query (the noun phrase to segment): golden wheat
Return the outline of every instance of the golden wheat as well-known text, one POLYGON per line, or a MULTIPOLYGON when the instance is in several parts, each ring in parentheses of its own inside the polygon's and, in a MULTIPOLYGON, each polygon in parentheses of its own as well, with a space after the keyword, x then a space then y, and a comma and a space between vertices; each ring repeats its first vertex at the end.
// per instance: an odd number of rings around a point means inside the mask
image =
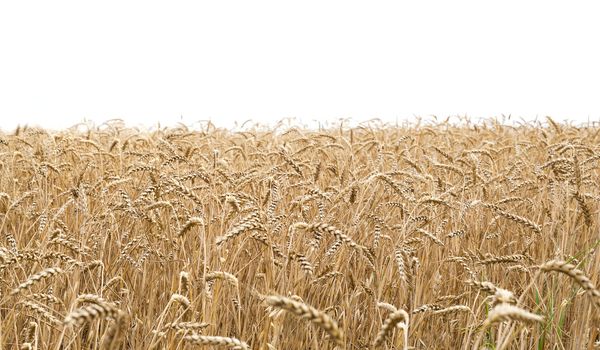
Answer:
POLYGON ((379 346, 383 348, 512 349, 538 347, 562 349, 591 349, 600 341, 599 238, 598 208, 600 204, 600 130, 597 124, 575 126, 550 119, 510 126, 493 119, 476 122, 452 119, 400 126, 372 123, 317 131, 300 128, 225 130, 206 122, 196 130, 186 126, 148 130, 128 128, 118 121, 54 131, 22 126, 12 132, 0 132, 0 349, 177 349, 192 346, 269 349, 358 349, 379 346), (306 324, 293 319, 295 315, 310 320, 306 324), (568 276, 574 283, 569 282, 552 271, 568 276))
POLYGON ((271 306, 280 308, 290 312, 302 318, 306 319, 322 328, 330 335, 334 342, 339 345, 343 345, 343 335, 336 322, 329 316, 323 312, 301 302, 288 298, 280 296, 269 296, 264 299, 266 303, 271 306))

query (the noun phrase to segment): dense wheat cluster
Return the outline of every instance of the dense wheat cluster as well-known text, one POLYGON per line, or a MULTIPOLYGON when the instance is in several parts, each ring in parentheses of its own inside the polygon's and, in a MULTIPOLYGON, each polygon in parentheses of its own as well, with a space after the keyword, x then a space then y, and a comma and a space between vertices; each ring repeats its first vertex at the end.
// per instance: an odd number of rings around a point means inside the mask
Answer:
POLYGON ((393 349, 600 349, 600 230, 598 208, 600 197, 600 128, 563 126, 549 119, 545 123, 506 127, 492 120, 477 125, 441 123, 400 127, 382 125, 314 131, 292 128, 287 130, 231 132, 208 126, 200 132, 181 127, 149 132, 123 127, 118 120, 84 131, 75 128, 58 132, 23 127, 0 136, 0 349, 13 349, 393 349))

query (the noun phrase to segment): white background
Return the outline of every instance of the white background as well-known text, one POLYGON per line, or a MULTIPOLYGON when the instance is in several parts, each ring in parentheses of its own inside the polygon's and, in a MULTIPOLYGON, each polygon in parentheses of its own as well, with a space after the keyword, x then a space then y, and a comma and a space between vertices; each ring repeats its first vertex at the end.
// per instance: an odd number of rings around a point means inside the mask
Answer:
POLYGON ((98 122, 112 118, 122 118, 130 124, 161 125, 210 119, 217 125, 230 128, 248 119, 267 124, 290 116, 305 124, 315 120, 350 118, 359 121, 377 117, 392 122, 433 114, 439 116, 466 115, 476 118, 510 115, 531 120, 549 115, 558 120, 586 121, 600 119, 600 93, 599 12, 593 2, 568 1, 437 1, 359 1, 205 1, 0 1, 0 128, 7 130, 26 123, 55 128, 70 126, 86 118, 98 122))

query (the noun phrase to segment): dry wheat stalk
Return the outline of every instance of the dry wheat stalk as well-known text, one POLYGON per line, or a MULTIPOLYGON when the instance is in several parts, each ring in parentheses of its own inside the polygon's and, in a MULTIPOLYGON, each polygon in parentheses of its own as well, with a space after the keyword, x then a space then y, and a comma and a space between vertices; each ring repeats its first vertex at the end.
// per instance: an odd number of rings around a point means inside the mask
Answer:
POLYGON ((94 303, 72 311, 66 316, 63 322, 66 325, 74 325, 72 324, 80 325, 86 322, 89 323, 95 319, 103 317, 104 318, 108 317, 115 318, 119 310, 116 309, 107 305, 96 304, 94 303))
POLYGON ((265 301, 269 306, 281 308, 302 318, 306 319, 324 329, 331 337, 333 341, 339 345, 343 345, 343 335, 336 322, 328 315, 323 312, 301 302, 282 296, 266 296, 265 301))
MULTIPOLYGON (((401 309, 400 309, 392 313, 387 317, 375 339, 373 346, 376 347, 380 346, 391 333, 394 327, 400 324, 400 328, 403 328, 405 334, 408 333, 409 316, 407 312, 401 309)), ((405 348, 406 346, 406 340, 405 342, 405 348)))
POLYGON ((189 308, 191 304, 190 300, 186 297, 185 296, 180 294, 175 293, 173 294, 172 294, 169 302, 170 304, 174 302, 176 302, 185 307, 185 308, 189 308))
POLYGON ((502 303, 504 304, 499 304, 490 311, 486 320, 483 325, 485 327, 497 322, 515 320, 528 323, 534 322, 538 322, 542 323, 544 319, 541 315, 534 314, 519 307, 513 305, 502 303))
POLYGON ((37 349, 38 326, 37 322, 30 321, 27 326, 25 330, 25 334, 23 342, 21 345, 20 349, 23 350, 32 350, 37 349))
POLYGON ((206 336, 194 334, 195 335, 184 336, 183 338, 184 340, 196 345, 205 345, 226 346, 232 349, 239 350, 249 350, 250 346, 246 343, 236 338, 229 337, 213 336, 206 336))
POLYGON ((600 292, 591 281, 588 277, 585 276, 584 272, 578 269, 573 265, 565 261, 557 260, 551 260, 541 265, 540 268, 543 271, 554 271, 566 274, 567 275, 575 280, 592 298, 592 299, 597 306, 600 307, 600 292))
POLYGON ((57 297, 51 294, 37 293, 32 294, 27 296, 33 299, 45 302, 47 304, 62 304, 61 300, 57 297))
POLYGON ((468 312, 473 313, 470 307, 469 307, 465 305, 453 305, 433 312, 432 314, 435 315, 443 315, 451 313, 462 312, 468 312))
POLYGON ((412 312, 412 314, 416 314, 423 313, 431 311, 438 311, 443 309, 443 307, 437 304, 425 304, 415 308, 412 312))
POLYGON ((508 263, 520 262, 526 260, 532 260, 529 256, 521 254, 515 254, 513 255, 499 256, 487 258, 482 260, 478 261, 478 264, 485 265, 495 264, 508 263))
POLYGON ((57 267, 50 267, 52 268, 47 268, 31 276, 25 281, 11 291, 11 295, 15 295, 29 288, 33 285, 43 280, 65 272, 62 269, 57 267))
POLYGON ((225 235, 217 237, 216 242, 217 246, 218 246, 229 240, 234 238, 244 232, 254 230, 265 230, 264 225, 260 221, 258 213, 253 213, 229 230, 225 235))
POLYGON ((51 324, 60 325, 61 321, 49 312, 43 305, 28 301, 20 301, 19 305, 27 309, 31 310, 41 317, 46 320, 51 324))
POLYGON ((200 322, 171 322, 173 323, 168 323, 164 325, 163 325, 162 329, 163 331, 168 329, 181 330, 190 330, 199 331, 204 328, 208 327, 209 325, 208 323, 200 322))
POLYGON ((206 274, 205 277, 206 282, 210 282, 216 279, 220 279, 228 282, 232 285, 237 288, 239 284, 239 282, 236 276, 230 273, 223 271, 213 271, 211 272, 206 274))
POLYGON ((531 229, 536 233, 541 234, 541 227, 537 224, 530 220, 524 217, 513 214, 505 211, 494 205, 490 204, 484 204, 484 206, 494 211, 495 213, 508 219, 523 225, 531 229))
POLYGON ((314 272, 314 268, 313 266, 307 258, 302 254, 291 252, 289 256, 290 258, 291 259, 296 260, 300 263, 302 270, 306 272, 308 275, 312 275, 314 272))
POLYGON ((443 247, 444 245, 444 243, 432 233, 422 229, 418 228, 416 231, 424 235, 433 241, 434 243, 439 245, 443 247))
POLYGON ((377 305, 379 307, 389 311, 393 313, 398 311, 398 309, 393 305, 388 303, 382 302, 378 302, 377 305))
POLYGON ((123 340, 124 337, 127 330, 128 320, 128 316, 122 311, 118 311, 116 315, 116 319, 107 330, 101 339, 100 350, 107 350, 118 349, 123 340))
POLYGON ((180 294, 185 296, 189 294, 189 286, 190 284, 189 279, 189 275, 186 271, 181 271, 179 275, 179 285, 178 289, 180 294))
POLYGON ((188 220, 181 229, 179 233, 178 232, 178 237, 182 236, 189 230, 194 226, 199 225, 204 225, 204 220, 200 217, 190 217, 188 220))

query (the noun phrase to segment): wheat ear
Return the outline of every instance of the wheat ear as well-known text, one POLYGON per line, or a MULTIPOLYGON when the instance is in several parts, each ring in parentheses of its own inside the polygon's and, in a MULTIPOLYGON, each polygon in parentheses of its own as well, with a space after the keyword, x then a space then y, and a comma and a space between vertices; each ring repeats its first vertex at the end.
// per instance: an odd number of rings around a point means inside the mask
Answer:
POLYGON ((184 336, 183 339, 196 345, 209 345, 226 346, 236 350, 251 350, 248 344, 236 338, 229 337, 215 336, 206 336, 195 334, 194 335, 184 336))
POLYGON ((306 319, 324 329, 331 337, 336 344, 341 345, 343 344, 343 335, 336 322, 327 314, 303 303, 292 299, 281 296, 269 296, 264 299, 266 303, 271 306, 280 308, 292 313, 302 318, 306 319))

